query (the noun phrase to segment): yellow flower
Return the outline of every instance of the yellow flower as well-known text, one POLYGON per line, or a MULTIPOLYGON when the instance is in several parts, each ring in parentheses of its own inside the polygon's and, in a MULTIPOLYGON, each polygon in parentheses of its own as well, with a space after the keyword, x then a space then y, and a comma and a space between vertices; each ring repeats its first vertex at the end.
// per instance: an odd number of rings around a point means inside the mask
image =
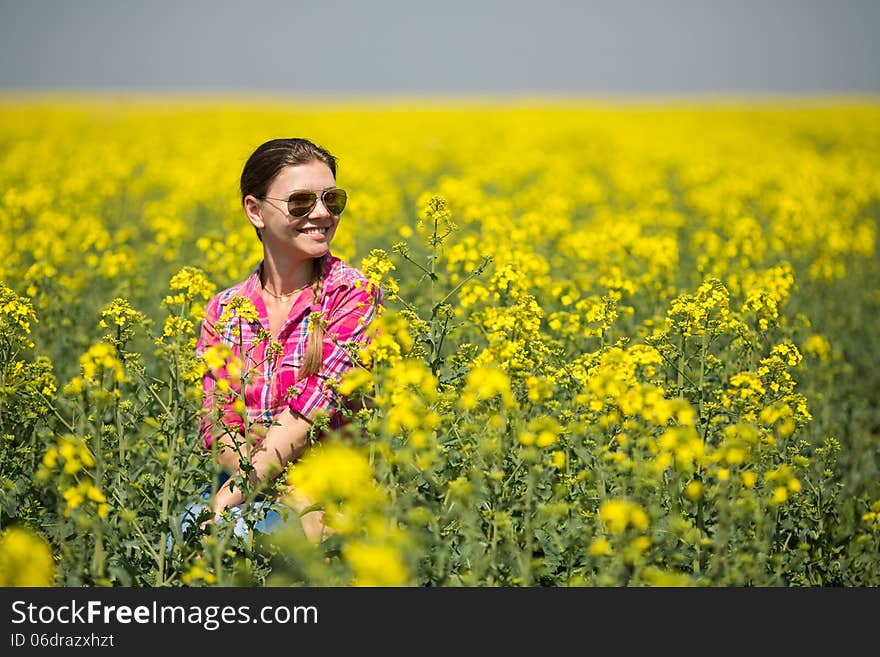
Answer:
POLYGON ((683 587, 694 586, 687 574, 669 571, 653 566, 648 566, 642 572, 643 579, 650 585, 660 587, 683 587))
POLYGON ((37 318, 30 299, 16 295, 14 291, 1 282, 0 285, 0 327, 6 328, 8 323, 16 327, 26 334, 30 334, 30 322, 37 322, 37 318))
POLYGON ((649 517, 642 507, 635 503, 632 503, 630 509, 630 524, 636 529, 642 531, 646 530, 649 527, 650 521, 649 517))
POLYGON ((216 576, 200 561, 193 564, 185 573, 181 575, 181 580, 184 585, 191 585, 200 583, 213 584, 216 580, 216 576))
POLYGON ((58 456, 58 451, 55 446, 51 446, 45 453, 42 461, 44 466, 50 469, 54 469, 57 462, 58 456))
POLYGON ((385 312, 370 323, 367 332, 371 339, 370 343, 359 350, 358 355, 364 365, 372 365, 384 362, 395 363, 399 360, 413 348, 413 339, 410 333, 406 316, 402 313, 385 312))
POLYGON ((556 434, 550 431, 543 431, 539 433, 535 443, 538 447, 548 447, 556 443, 556 434))
POLYGON ((192 301, 199 298, 206 300, 210 298, 214 292, 215 286, 211 284, 204 272, 197 268, 189 266, 185 266, 172 277, 169 282, 169 288, 173 291, 182 291, 185 300, 192 301))
POLYGON ((86 492, 86 496, 91 500, 97 502, 102 503, 106 502, 106 498, 103 493, 99 489, 90 484, 86 492))
POLYGON ((116 349, 113 345, 105 342, 99 342, 92 345, 86 353, 81 356, 80 360, 84 379, 90 382, 97 382, 98 377, 102 376, 104 372, 110 372, 115 382, 121 382, 126 378, 122 363, 118 360, 116 349))
POLYGON ((183 317, 177 317, 172 315, 167 317, 163 329, 162 338, 186 336, 191 335, 194 331, 194 324, 190 319, 183 317))
POLYGON ((60 456, 66 460, 76 459, 79 450, 77 448, 77 438, 70 436, 63 436, 59 446, 60 456))
POLYGON ((381 249, 373 249, 361 260, 360 269, 368 279, 372 285, 382 286, 383 281, 394 281, 387 275, 396 269, 387 252, 381 249))
POLYGON ((566 455, 564 451, 556 450, 551 455, 551 462, 554 467, 558 469, 564 468, 566 464, 566 455))
POLYGON ((629 520, 629 506, 627 502, 620 500, 608 500, 601 505, 599 512, 599 517, 611 533, 620 533, 627 527, 629 520))
POLYGON ((563 430, 556 420, 548 416, 542 416, 532 420, 529 424, 530 430, 536 433, 536 437, 535 444, 539 447, 547 447, 553 445, 558 442, 558 438, 563 430))
POLYGON ((642 507, 636 503, 628 500, 606 500, 599 508, 599 517, 609 531, 615 534, 623 532, 630 525, 638 530, 645 530, 649 525, 650 519, 642 507))
POLYGON ((426 193, 419 200, 424 207, 419 213, 417 221, 417 228, 422 232, 427 231, 428 234, 432 234, 436 226, 436 232, 442 235, 454 230, 455 226, 451 218, 451 214, 446 199, 440 195, 434 194, 425 200, 426 193))
POLYGON ((590 556, 597 557, 609 555, 614 551, 610 543, 605 537, 599 537, 592 541, 588 549, 588 553, 590 556))
POLYGON ((69 487, 64 491, 63 496, 67 503, 69 509, 75 509, 81 505, 86 499, 84 494, 80 487, 69 487))
POLYGON ((449 494, 453 497, 463 500, 470 498, 474 491, 474 485, 463 475, 448 483, 449 494))
POLYGON ((647 536, 639 536, 633 540, 631 545, 637 552, 642 553, 646 551, 650 548, 652 543, 651 539, 647 536))
POLYGON ((228 358, 226 365, 226 370, 229 378, 233 381, 240 381, 242 376, 243 368, 243 361, 238 357, 233 355, 228 358))
POLYGON ((102 319, 99 324, 103 328, 108 328, 111 324, 121 329, 129 326, 134 323, 142 323, 147 319, 144 314, 134 310, 126 299, 117 297, 101 311, 102 319))
POLYGON ((746 455, 745 451, 743 449, 736 447, 729 447, 725 453, 725 459, 729 465, 737 465, 744 462, 746 455))
POLYGON ((225 307, 216 323, 217 330, 221 330, 231 323, 233 326, 233 333, 237 335, 240 328, 239 322, 242 321, 246 323, 255 323, 259 321, 259 314, 250 298, 241 296, 233 296, 225 307))
POLYGON ((359 367, 355 367, 348 370, 343 376, 338 388, 339 393, 347 397, 357 390, 368 389, 372 386, 373 379, 373 375, 371 371, 359 367))
POLYGON ((391 546, 370 544, 362 541, 353 541, 345 545, 342 549, 342 556, 351 565, 354 575, 353 583, 355 586, 370 587, 402 586, 408 582, 408 572, 400 557, 399 552, 391 546))
POLYGON ((79 459, 85 467, 94 467, 94 460, 88 448, 85 443, 80 443, 78 453, 78 457, 79 459))
POLYGON ((690 500, 695 501, 699 500, 702 496, 703 486, 702 482, 696 480, 692 480, 686 485, 685 490, 685 494, 690 500))
POLYGON ((831 352, 831 346, 829 342, 824 336, 817 334, 813 334, 806 339, 803 344, 801 349, 804 354, 817 356, 821 361, 825 362, 829 360, 831 352))
POLYGON ((779 486, 774 488, 773 494, 771 500, 772 503, 776 504, 780 504, 784 502, 788 499, 788 489, 783 486, 779 486))
POLYGON ((515 406, 515 402, 510 385, 510 380, 506 372, 498 366, 492 365, 482 365, 474 368, 468 373, 462 395, 462 405, 464 405, 464 397, 468 397, 471 401, 467 405, 473 408, 479 400, 488 400, 499 394, 506 408, 515 406))
POLYGON ((289 484, 317 500, 336 499, 348 500, 371 494, 374 484, 371 467, 365 455, 358 448, 337 443, 326 443, 317 448, 310 450, 305 457, 292 468, 287 478, 289 484))
POLYGON ((202 356, 207 367, 213 370, 218 369, 224 366, 228 358, 232 355, 232 351, 230 347, 224 343, 218 343, 207 348, 202 356))
POLYGON ((50 545, 42 538, 26 529, 14 526, 6 529, 0 534, 0 587, 47 587, 54 585, 55 565, 50 545))

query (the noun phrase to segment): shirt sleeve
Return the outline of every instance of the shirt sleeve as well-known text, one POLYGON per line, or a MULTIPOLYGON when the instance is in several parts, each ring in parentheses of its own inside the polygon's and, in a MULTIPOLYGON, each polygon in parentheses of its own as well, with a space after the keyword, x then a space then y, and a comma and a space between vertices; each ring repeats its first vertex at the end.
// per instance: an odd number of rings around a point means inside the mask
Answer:
POLYGON ((324 412, 333 420, 338 412, 337 407, 338 394, 332 385, 327 385, 332 381, 339 382, 343 374, 355 365, 350 355, 370 343, 370 338, 367 330, 384 301, 381 288, 364 280, 362 285, 345 288, 331 311, 323 345, 323 359, 319 372, 295 381, 287 390, 290 410, 311 420, 318 412, 324 412))

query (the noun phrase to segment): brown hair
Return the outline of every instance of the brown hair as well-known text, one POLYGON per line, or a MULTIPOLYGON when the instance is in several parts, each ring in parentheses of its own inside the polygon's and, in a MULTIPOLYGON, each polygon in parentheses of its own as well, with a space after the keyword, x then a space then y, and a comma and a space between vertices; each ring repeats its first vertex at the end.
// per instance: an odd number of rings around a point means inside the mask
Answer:
MULTIPOLYGON (((336 158, 325 149, 306 139, 300 138, 280 138, 267 141, 262 144, 250 155, 243 168, 240 181, 242 204, 248 195, 264 199, 273 180, 283 168, 318 161, 327 165, 335 179, 336 173, 336 158)), ((310 330, 303 362, 298 373, 300 377, 318 373, 323 359, 323 348, 324 330, 319 321, 309 319, 310 330)), ((319 304, 323 293, 325 269, 327 255, 314 259, 311 288, 313 293, 313 304, 319 304)), ((263 241, 259 230, 255 228, 258 238, 263 241)))
POLYGON ((328 165, 335 179, 337 166, 336 158, 325 149, 306 139, 300 138, 281 138, 268 141, 259 146, 250 156, 244 165, 240 180, 240 187, 242 204, 246 196, 251 195, 259 199, 265 198, 269 187, 274 179, 283 168, 318 161, 328 165))
MULTIPOLYGON (((309 335, 302 364, 298 373, 300 377, 318 373, 323 360, 323 351, 324 329, 320 321, 314 321, 310 316, 309 323, 309 335)), ((311 288, 313 293, 313 305, 320 304, 323 291, 326 259, 326 254, 313 260, 313 272, 311 288)))

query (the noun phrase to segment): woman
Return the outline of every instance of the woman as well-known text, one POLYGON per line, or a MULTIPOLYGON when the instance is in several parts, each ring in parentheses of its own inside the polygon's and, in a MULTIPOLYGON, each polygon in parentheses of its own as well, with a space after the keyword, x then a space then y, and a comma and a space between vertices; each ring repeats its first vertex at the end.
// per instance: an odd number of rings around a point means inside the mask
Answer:
MULTIPOLYGON (((307 139, 273 139, 256 148, 242 170, 240 185, 243 208, 263 245, 263 260, 249 278, 217 294, 208 303, 197 350, 211 366, 211 348, 215 365, 218 353, 232 353, 223 366, 207 370, 203 384, 205 410, 199 432, 207 448, 216 441, 218 459, 231 476, 221 485, 213 499, 214 522, 226 509, 236 507, 246 501, 240 486, 231 486, 236 476, 245 472, 252 487, 263 487, 308 448, 310 428, 320 412, 329 415, 331 428, 339 426, 341 420, 332 383, 354 364, 352 354, 368 341, 366 330, 382 303, 381 292, 357 269, 330 254, 330 246, 348 197, 336 184, 336 158, 307 139)), ((317 510, 301 517, 306 535, 318 542, 323 536, 323 517, 317 510)), ((301 512, 311 501, 294 495, 294 508, 301 512)))

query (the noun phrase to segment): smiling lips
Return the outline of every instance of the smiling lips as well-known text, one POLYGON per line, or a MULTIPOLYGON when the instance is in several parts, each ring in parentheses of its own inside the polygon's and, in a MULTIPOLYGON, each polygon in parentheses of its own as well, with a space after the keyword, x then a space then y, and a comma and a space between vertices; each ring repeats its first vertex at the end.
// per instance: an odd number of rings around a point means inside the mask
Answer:
POLYGON ((318 236, 322 237, 325 236, 328 230, 328 227, 310 227, 308 228, 299 230, 298 232, 311 236, 318 236))

